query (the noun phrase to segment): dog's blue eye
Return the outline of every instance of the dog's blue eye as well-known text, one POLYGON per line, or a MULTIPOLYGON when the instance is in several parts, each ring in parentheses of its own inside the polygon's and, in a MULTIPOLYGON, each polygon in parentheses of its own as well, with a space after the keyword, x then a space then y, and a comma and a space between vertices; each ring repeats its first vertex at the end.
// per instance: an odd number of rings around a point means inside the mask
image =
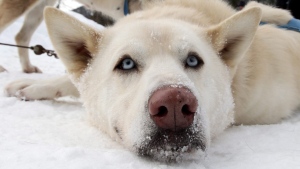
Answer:
POLYGON ((185 62, 186 62, 185 65, 186 68, 197 68, 203 65, 204 63, 202 59, 201 59, 197 53, 193 52, 189 52, 187 58, 185 62))
POLYGON ((124 72, 130 72, 135 70, 139 70, 137 68, 137 66, 136 62, 131 58, 131 56, 126 54, 126 55, 123 56, 118 62, 114 69, 114 70, 118 70, 124 72))
POLYGON ((203 65, 204 64, 203 60, 199 57, 197 53, 193 52, 190 52, 188 55, 188 56, 185 62, 186 62, 185 65, 185 67, 193 68, 197 68, 203 65))
POLYGON ((193 55, 190 56, 189 55, 186 61, 187 66, 191 67, 195 67, 198 66, 199 62, 197 57, 193 55))
POLYGON ((132 59, 128 58, 127 58, 122 61, 120 66, 122 66, 120 68, 124 70, 130 70, 134 68, 135 68, 135 63, 132 59))

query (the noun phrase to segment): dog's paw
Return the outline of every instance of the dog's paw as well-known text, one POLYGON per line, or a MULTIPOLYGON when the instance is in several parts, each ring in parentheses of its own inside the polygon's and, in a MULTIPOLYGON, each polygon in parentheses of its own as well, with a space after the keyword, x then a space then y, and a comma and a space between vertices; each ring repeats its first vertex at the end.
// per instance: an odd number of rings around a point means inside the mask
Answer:
POLYGON ((42 73, 42 72, 38 67, 31 65, 28 66, 24 68, 23 67, 23 72, 26 73, 42 73))
POLYGON ((38 80, 26 79, 16 81, 12 82, 5 87, 5 92, 7 96, 12 97, 16 97, 22 100, 30 101, 31 100, 38 100, 53 99, 59 97, 60 97, 60 93, 53 85, 53 84, 46 83, 42 83, 38 80))
POLYGON ((8 70, 5 69, 5 68, 0 65, 0 73, 8 70))

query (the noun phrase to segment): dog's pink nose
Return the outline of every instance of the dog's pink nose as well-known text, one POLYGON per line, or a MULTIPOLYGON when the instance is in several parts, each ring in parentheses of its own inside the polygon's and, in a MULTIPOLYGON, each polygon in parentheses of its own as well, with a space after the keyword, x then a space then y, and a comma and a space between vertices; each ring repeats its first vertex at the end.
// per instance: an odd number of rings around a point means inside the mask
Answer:
POLYGON ((192 124, 198 105, 196 97, 187 89, 183 87, 179 88, 169 87, 164 87, 159 89, 153 93, 149 100, 149 107, 150 115, 152 119, 159 128, 175 131, 189 127, 192 124))

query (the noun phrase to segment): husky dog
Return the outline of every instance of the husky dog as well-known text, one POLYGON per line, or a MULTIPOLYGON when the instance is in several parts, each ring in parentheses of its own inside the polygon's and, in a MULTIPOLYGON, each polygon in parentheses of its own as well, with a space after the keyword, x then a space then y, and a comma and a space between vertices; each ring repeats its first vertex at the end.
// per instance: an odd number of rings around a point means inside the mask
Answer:
POLYGON ((58 96, 73 95, 79 95, 74 91, 78 89, 91 123, 132 151, 140 155, 163 161, 173 161, 195 152, 205 151, 209 146, 212 138, 218 135, 232 123, 241 124, 267 124, 276 123, 288 116, 300 105, 300 81, 298 77, 300 70, 300 57, 298 48, 300 44, 300 33, 279 29, 271 25, 258 26, 261 20, 262 13, 259 7, 249 7, 241 11, 237 12, 221 0, 166 0, 152 3, 142 10, 121 19, 113 26, 103 30, 93 28, 66 14, 54 8, 46 8, 45 13, 46 23, 51 40, 77 89, 67 80, 61 77, 59 84, 52 85, 52 80, 40 82, 21 80, 8 85, 6 89, 8 94, 30 99, 54 98, 58 96), (60 29, 59 25, 63 24, 66 29, 60 29), (40 92, 46 88, 47 92, 40 92))

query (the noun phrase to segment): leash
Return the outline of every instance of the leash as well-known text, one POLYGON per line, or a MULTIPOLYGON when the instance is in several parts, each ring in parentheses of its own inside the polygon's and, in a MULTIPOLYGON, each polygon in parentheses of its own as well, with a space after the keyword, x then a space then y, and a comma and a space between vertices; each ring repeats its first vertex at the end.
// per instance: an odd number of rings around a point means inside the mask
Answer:
POLYGON ((124 14, 125 16, 129 14, 130 14, 129 5, 129 0, 125 0, 124 3, 124 14))
POLYGON ((48 50, 43 47, 44 46, 39 45, 31 46, 32 47, 17 45, 2 43, 0 43, 0 45, 7 46, 15 47, 20 48, 30 49, 34 51, 33 52, 37 55, 40 55, 46 53, 49 57, 54 56, 57 60, 58 58, 58 57, 56 53, 52 50, 48 50))

